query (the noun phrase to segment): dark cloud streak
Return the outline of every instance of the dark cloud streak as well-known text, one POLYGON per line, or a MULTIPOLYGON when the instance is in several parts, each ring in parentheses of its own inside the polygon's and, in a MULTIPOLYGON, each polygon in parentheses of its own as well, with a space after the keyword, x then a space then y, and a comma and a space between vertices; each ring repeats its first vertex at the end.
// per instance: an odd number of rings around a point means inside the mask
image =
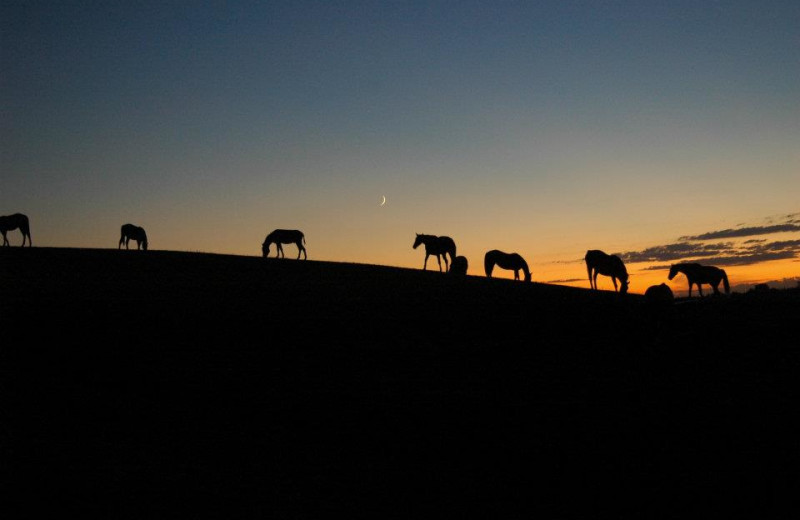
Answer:
POLYGON ((763 226, 747 227, 735 229, 729 229, 709 232, 698 235, 680 237, 678 241, 699 241, 732 238, 737 238, 760 235, 787 232, 795 232, 800 231, 800 225, 792 223, 786 223, 768 226, 763 226))

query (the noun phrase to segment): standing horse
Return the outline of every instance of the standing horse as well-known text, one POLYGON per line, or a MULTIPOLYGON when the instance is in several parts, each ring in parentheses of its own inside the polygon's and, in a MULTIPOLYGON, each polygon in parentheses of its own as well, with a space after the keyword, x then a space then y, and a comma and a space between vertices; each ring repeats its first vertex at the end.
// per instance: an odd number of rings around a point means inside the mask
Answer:
POLYGON ((701 284, 705 283, 711 285, 715 295, 720 294, 718 287, 721 281, 723 283, 725 293, 729 295, 730 287, 726 272, 722 269, 712 266, 705 266, 695 263, 683 263, 671 265, 668 279, 671 280, 680 272, 685 274, 689 283, 689 291, 688 296, 691 297, 692 289, 692 285, 696 284, 701 297, 703 296, 701 284))
POLYGON ((617 255, 609 255, 599 250, 588 250, 585 256, 585 260, 591 288, 597 290, 597 278, 598 274, 602 274, 611 277, 614 285, 615 291, 617 291, 617 279, 621 280, 619 292, 623 294, 627 293, 629 286, 629 276, 622 260, 617 255))
POLYGON ((130 224, 124 224, 121 228, 121 237, 119 243, 118 250, 124 244, 128 250, 129 241, 132 239, 137 242, 137 250, 142 249, 146 251, 148 248, 148 239, 145 230, 141 227, 130 224))
POLYGON ((7 216, 0 216, 0 233, 2 233, 3 239, 3 246, 11 246, 7 238, 7 232, 19 228, 23 236, 22 248, 24 247, 26 239, 28 240, 29 247, 32 247, 32 243, 29 226, 29 220, 27 216, 19 213, 7 216))
POLYGON ((304 234, 298 230, 292 230, 276 229, 267 235, 262 245, 262 253, 264 258, 268 257, 269 253, 270 245, 274 243, 277 247, 276 254, 276 258, 283 256, 285 259, 285 254, 282 248, 282 244, 294 243, 298 248, 298 260, 302 252, 304 256, 304 260, 307 259, 307 253, 303 243, 305 243, 304 234))
POLYGON ((531 274, 529 270, 528 265, 524 259, 518 253, 507 253, 497 250, 491 250, 485 254, 484 263, 486 276, 491 277, 495 265, 507 270, 514 270, 514 280, 519 280, 519 271, 522 270, 524 274, 526 283, 531 281, 531 274))
POLYGON ((429 256, 436 255, 441 273, 441 261, 440 257, 444 255, 445 265, 445 272, 449 271, 449 266, 447 256, 449 253, 451 261, 454 261, 456 256, 456 246, 452 238, 445 236, 439 236, 420 234, 417 233, 415 241, 412 249, 416 249, 420 244, 424 244, 426 253, 423 270, 426 270, 427 262, 429 256))

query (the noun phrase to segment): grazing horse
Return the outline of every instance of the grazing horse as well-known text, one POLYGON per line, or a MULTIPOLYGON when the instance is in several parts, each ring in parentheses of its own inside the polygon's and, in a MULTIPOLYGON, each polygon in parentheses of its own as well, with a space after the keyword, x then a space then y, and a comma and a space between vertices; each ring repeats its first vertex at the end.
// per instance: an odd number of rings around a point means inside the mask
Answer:
POLYGON ((617 279, 621 280, 619 292, 623 294, 627 293, 629 286, 629 276, 622 260, 617 255, 608 255, 602 251, 598 250, 588 250, 585 256, 585 260, 591 288, 597 290, 597 278, 598 274, 602 274, 611 277, 614 285, 615 293, 617 290, 617 279))
POLYGON ((724 286, 724 290, 727 295, 730 291, 730 287, 726 272, 722 269, 712 266, 706 266, 695 263, 683 263, 671 265, 668 279, 671 280, 680 272, 685 274, 689 283, 689 292, 688 296, 691 297, 692 289, 692 285, 696 284, 701 297, 703 296, 701 284, 707 284, 711 285, 715 294, 720 294, 718 287, 721 281, 724 286))
POLYGON ((491 277, 495 265, 507 270, 514 270, 514 280, 519 280, 519 271, 522 270, 524 274, 526 283, 531 281, 531 274, 529 270, 528 265, 524 259, 518 253, 507 253, 497 250, 491 250, 485 254, 484 263, 486 276, 491 277))
POLYGON ((130 224, 121 225, 121 237, 119 243, 118 250, 124 244, 128 250, 129 241, 132 239, 137 242, 137 250, 142 249, 146 251, 148 248, 148 239, 145 230, 141 227, 130 224))
POLYGON ((29 221, 28 217, 26 215, 19 213, 7 216, 0 216, 0 233, 2 233, 3 239, 3 246, 11 246, 7 238, 7 232, 19 228, 23 236, 22 248, 24 247, 26 239, 28 240, 29 247, 32 247, 32 242, 30 234, 29 221))
POLYGON ((436 255, 441 273, 441 256, 444 256, 445 264, 445 272, 449 271, 449 266, 447 256, 449 253, 451 261, 454 261, 456 256, 456 246, 452 238, 445 236, 426 235, 417 233, 413 248, 416 249, 420 244, 424 244, 426 253, 423 270, 426 270, 427 262, 429 256, 436 255))
POLYGON ((468 261, 466 257, 462 256, 456 256, 452 262, 450 266, 449 274, 461 276, 466 276, 468 269, 468 261))
POLYGON ((277 247, 276 254, 276 258, 283 256, 285 259, 285 254, 281 245, 293 243, 298 247, 298 260, 302 252, 305 261, 307 257, 306 249, 303 245, 305 242, 304 234, 298 230, 294 230, 276 229, 267 235, 262 245, 262 253, 264 258, 268 257, 271 244, 275 243, 277 247))

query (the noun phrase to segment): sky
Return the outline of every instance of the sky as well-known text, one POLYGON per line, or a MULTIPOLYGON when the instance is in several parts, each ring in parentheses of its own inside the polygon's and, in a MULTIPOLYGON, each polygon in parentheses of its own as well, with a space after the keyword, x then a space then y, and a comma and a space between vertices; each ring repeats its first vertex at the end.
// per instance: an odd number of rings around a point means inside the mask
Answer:
MULTIPOLYGON (((470 264, 469 274, 481 275, 484 252, 494 249, 520 253, 531 266, 533 281, 588 287, 583 255, 591 248, 621 255, 631 274, 631 292, 643 293, 650 284, 666 282, 678 292, 687 290, 685 277, 666 281, 668 264, 691 260, 725 267, 734 288, 800 277, 800 1, 450 1, 122 2, 5 0, 0 9, 0 214, 27 213, 35 246, 116 248, 121 224, 130 222, 146 228, 152 249, 257 255, 266 234, 277 227, 304 231, 309 259, 423 268, 424 252, 411 249, 416 233, 451 236, 470 264)), ((609 278, 599 277, 600 289, 613 289, 609 278)), ((22 238, 16 230, 8 236, 15 246, 22 238)))

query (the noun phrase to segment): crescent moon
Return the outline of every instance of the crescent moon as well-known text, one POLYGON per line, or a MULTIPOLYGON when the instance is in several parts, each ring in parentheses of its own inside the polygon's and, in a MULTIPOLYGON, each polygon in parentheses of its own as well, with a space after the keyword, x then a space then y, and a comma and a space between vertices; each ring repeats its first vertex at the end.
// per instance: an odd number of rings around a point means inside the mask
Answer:
POLYGON ((386 202, 386 197, 384 196, 382 196, 382 203, 381 201, 380 206, 384 206, 386 202))

